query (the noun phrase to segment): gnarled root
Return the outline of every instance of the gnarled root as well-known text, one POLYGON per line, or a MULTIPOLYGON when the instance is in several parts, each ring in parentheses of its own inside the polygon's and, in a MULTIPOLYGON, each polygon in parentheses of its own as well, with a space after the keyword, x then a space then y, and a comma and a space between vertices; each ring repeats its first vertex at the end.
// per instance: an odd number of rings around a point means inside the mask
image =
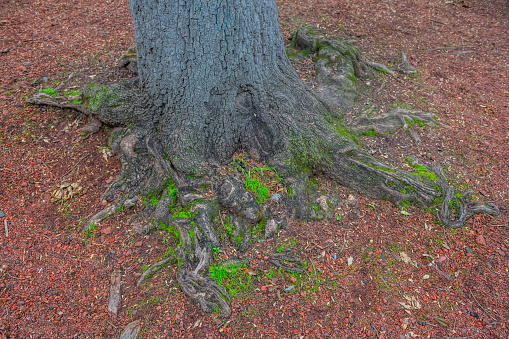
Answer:
POLYGON ((396 108, 391 111, 392 112, 379 114, 371 117, 364 115, 353 120, 349 126, 351 129, 360 134, 365 134, 371 131, 377 135, 387 135, 392 133, 401 128, 409 132, 416 143, 420 143, 420 139, 412 128, 415 124, 425 125, 435 127, 439 124, 434 118, 434 114, 411 110, 396 108))
POLYGON ((179 261, 179 270, 177 274, 177 279, 184 293, 193 300, 199 304, 204 311, 211 312, 219 310, 225 318, 231 315, 230 298, 225 288, 217 284, 217 282, 208 276, 208 270, 212 260, 212 249, 219 246, 218 238, 215 231, 211 226, 211 218, 212 210, 209 204, 198 202, 189 209, 189 214, 196 216, 195 222, 186 220, 182 218, 175 219, 175 224, 180 234, 181 244, 176 250, 176 254, 179 261))
POLYGON ((204 311, 210 313, 219 310, 224 317, 229 317, 232 311, 230 306, 231 300, 229 295, 225 288, 219 285, 216 281, 211 278, 201 274, 197 274, 182 267, 181 266, 177 275, 177 279, 182 290, 186 295, 199 304, 204 311))
POLYGON ((74 109, 82 113, 85 113, 85 110, 82 104, 72 104, 73 101, 82 99, 80 95, 74 96, 53 96, 43 92, 38 92, 32 97, 27 99, 26 102, 31 104, 38 105, 46 105, 54 107, 63 108, 67 108, 74 109))
POLYGON ((491 203, 483 204, 472 200, 473 191, 469 190, 459 195, 448 183, 441 169, 437 169, 433 172, 439 177, 438 185, 443 189, 443 199, 440 207, 439 218, 444 225, 449 228, 458 228, 462 226, 468 218, 475 214, 486 214, 496 216, 500 214, 498 207, 491 203))

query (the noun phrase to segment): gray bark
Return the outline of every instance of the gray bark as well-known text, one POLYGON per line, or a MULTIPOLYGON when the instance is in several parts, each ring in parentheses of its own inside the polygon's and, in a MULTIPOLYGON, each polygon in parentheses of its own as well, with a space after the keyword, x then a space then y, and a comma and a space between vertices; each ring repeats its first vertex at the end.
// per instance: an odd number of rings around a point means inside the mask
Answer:
POLYGON ((233 153, 242 149, 261 159, 274 155, 288 143, 286 135, 302 117, 303 111, 316 112, 324 110, 311 109, 322 105, 301 82, 287 58, 278 21, 277 9, 274 0, 251 1, 233 0, 164 1, 151 0, 147 1, 131 0, 130 6, 134 24, 141 87, 149 94, 149 101, 160 114, 144 119, 162 132, 166 144, 171 146, 167 154, 176 168, 185 172, 204 173, 204 161, 211 157, 223 162, 230 160, 233 153))

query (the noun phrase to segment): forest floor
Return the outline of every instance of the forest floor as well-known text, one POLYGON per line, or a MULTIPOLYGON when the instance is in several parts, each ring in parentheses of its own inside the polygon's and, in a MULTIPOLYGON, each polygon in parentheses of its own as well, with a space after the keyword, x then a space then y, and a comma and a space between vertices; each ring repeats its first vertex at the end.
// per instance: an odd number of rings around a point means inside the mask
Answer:
MULTIPOLYGON (((248 253, 254 257, 248 268, 233 272, 224 283, 233 294, 233 314, 226 322, 216 314, 205 314, 182 293, 175 279, 176 263, 168 264, 139 287, 134 284, 145 268, 166 255, 168 248, 176 245, 175 239, 162 230, 141 237, 128 229, 134 214, 118 213, 87 235, 80 232, 85 221, 104 207, 99 197, 120 171, 120 161, 107 155, 108 129, 82 141, 78 130, 87 121, 74 111, 25 105, 26 98, 44 87, 73 91, 88 83, 113 80, 120 75, 113 68, 121 54, 135 42, 127 1, 0 1, 0 338, 115 338, 129 322, 141 318, 143 338, 509 338, 509 189, 507 174, 509 167, 509 4, 506 0, 399 1, 316 0, 278 1, 284 38, 297 26, 311 23, 350 40, 371 60, 396 68, 404 50, 419 73, 411 76, 381 74, 370 79, 357 79, 366 94, 356 105, 357 111, 374 108, 374 114, 397 106, 431 112, 451 128, 417 128, 422 144, 416 145, 404 130, 386 137, 362 136, 363 146, 392 166, 409 169, 405 157, 415 155, 425 164, 442 166, 450 180, 458 187, 472 187, 480 200, 494 202, 501 209, 500 217, 474 216, 461 229, 449 230, 439 226, 436 217, 413 205, 401 214, 401 209, 384 201, 371 199, 319 179, 318 185, 356 203, 339 210, 341 219, 292 223, 271 240, 256 243, 248 253), (300 275, 280 272, 266 265, 269 253, 290 249, 307 261, 306 271, 300 275), (109 316, 107 309, 111 274, 116 267, 122 271, 122 298, 118 317, 109 316), (51 203, 50 192, 63 181, 80 184, 87 192, 62 204, 51 203)), ((312 85, 311 58, 295 66, 303 79, 312 85)), ((226 249, 215 256, 222 261, 235 256, 232 249, 226 249)))

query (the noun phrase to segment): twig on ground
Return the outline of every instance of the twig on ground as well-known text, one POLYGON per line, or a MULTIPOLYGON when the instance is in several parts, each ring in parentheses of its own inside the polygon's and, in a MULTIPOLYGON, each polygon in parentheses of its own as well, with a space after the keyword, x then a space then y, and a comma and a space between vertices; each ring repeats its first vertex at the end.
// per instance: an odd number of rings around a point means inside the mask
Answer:
POLYGON ((497 321, 497 319, 490 314, 478 301, 470 289, 469 290, 469 291, 472 296, 476 302, 479 307, 489 316, 494 320, 497 321))
POLYGON ((346 237, 344 234, 344 239, 342 247, 339 253, 338 254, 338 258, 339 256, 343 251, 346 243, 346 237))
POLYGON ((88 153, 80 159, 74 166, 63 175, 60 178, 61 181, 62 179, 63 178, 75 168, 79 165, 81 161, 88 157, 91 154, 89 153, 88 153))
POLYGON ((505 227, 509 226, 509 224, 503 224, 499 225, 490 225, 490 227, 505 227))
POLYGON ((433 56, 437 57, 436 56, 446 55, 457 54, 472 53, 476 53, 478 51, 476 50, 467 50, 465 51, 456 51, 445 53, 440 53, 433 56))
POLYGON ((158 262, 150 267, 141 275, 136 284, 136 286, 139 286, 147 276, 155 272, 156 271, 163 265, 167 262, 175 257, 176 256, 172 255, 158 262))
POLYGON ((377 63, 366 60, 365 59, 365 63, 372 68, 378 71, 384 71, 389 74, 393 76, 395 75, 394 71, 391 70, 386 66, 382 64, 377 63))
POLYGON ((381 278, 384 283, 388 289, 390 288, 385 280, 383 276, 381 276, 381 278))
POLYGON ((8 228, 8 224, 6 219, 4 219, 4 225, 5 233, 5 237, 8 238, 9 236, 8 228))
POLYGON ((445 25, 445 23, 441 21, 434 19, 430 19, 430 21, 444 25, 445 25))
POLYGON ((371 328, 375 331, 377 338, 379 335, 378 330, 376 328, 371 322, 370 324, 371 328))
POLYGON ((473 46, 457 46, 453 47, 440 47, 426 50, 424 53, 439 50, 448 50, 465 49, 475 49, 475 47, 473 46))
POLYGON ((438 327, 438 325, 435 325, 428 322, 423 322, 426 324, 434 327, 438 327))
POLYGON ((23 280, 28 279, 25 277, 26 278, 21 278, 13 276, 7 272, 5 272, 8 276, 14 279, 23 280))
POLYGON ((310 257, 306 255, 306 258, 311 262, 314 272, 316 282, 318 283, 318 280, 315 266, 313 262, 310 258, 310 257))
POLYGON ((453 279, 446 274, 437 267, 438 266, 433 264, 432 267, 433 267, 444 277, 448 280, 452 282, 453 282, 453 279))

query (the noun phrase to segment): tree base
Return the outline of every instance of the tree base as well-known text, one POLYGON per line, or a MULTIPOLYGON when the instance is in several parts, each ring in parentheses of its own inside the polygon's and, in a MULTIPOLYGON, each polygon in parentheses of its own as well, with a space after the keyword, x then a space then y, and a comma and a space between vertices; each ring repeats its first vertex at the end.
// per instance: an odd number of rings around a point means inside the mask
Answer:
MULTIPOLYGON (((111 134, 110 149, 121 156, 122 172, 102 196, 110 203, 108 207, 91 218, 84 231, 117 211, 131 207, 141 198, 145 207, 132 228, 144 235, 154 228, 162 228, 174 234, 181 241, 175 253, 179 266, 177 278, 183 291, 207 312, 220 311, 225 316, 231 315, 230 300, 227 291, 208 276, 214 250, 221 247, 221 234, 240 252, 246 252, 253 241, 269 238, 287 225, 287 219, 331 218, 339 203, 345 203, 318 193, 313 183, 314 176, 326 176, 344 187, 401 205, 416 203, 426 208, 440 208, 438 216, 446 227, 459 227, 474 213, 499 214, 497 206, 471 201, 471 192, 458 192, 448 184, 440 168, 417 166, 410 172, 394 169, 378 161, 361 149, 356 141, 358 134, 385 135, 400 128, 407 129, 417 143, 418 138, 411 128, 416 123, 433 126, 437 124, 430 114, 399 109, 372 117, 364 116, 356 118, 349 127, 342 124, 338 107, 349 107, 356 94, 354 76, 369 72, 357 49, 318 30, 302 29, 294 35, 292 48, 306 48, 318 56, 317 68, 318 94, 325 96, 321 99, 303 86, 296 76, 294 85, 285 78, 278 79, 285 84, 277 90, 263 89, 270 103, 263 106, 255 103, 256 92, 245 92, 237 98, 231 115, 246 113, 250 120, 237 126, 243 131, 237 137, 251 137, 236 144, 226 135, 207 135, 213 141, 227 146, 224 152, 211 149, 199 139, 195 144, 206 148, 201 150, 184 142, 188 136, 201 134, 199 130, 181 132, 181 125, 166 124, 165 111, 151 101, 151 97, 140 88, 136 78, 118 84, 91 86, 82 91, 83 107, 72 106, 68 98, 58 100, 38 94, 27 102, 79 109, 92 117, 86 133, 94 132, 101 123, 116 127, 111 134), (247 151, 241 156, 233 156, 244 147, 247 151), (259 113, 264 106, 268 111, 259 113)), ((291 271, 302 271, 303 261, 288 254, 276 254, 269 260, 274 266, 291 271)), ((124 67, 135 59, 132 54, 122 62, 124 67)))

